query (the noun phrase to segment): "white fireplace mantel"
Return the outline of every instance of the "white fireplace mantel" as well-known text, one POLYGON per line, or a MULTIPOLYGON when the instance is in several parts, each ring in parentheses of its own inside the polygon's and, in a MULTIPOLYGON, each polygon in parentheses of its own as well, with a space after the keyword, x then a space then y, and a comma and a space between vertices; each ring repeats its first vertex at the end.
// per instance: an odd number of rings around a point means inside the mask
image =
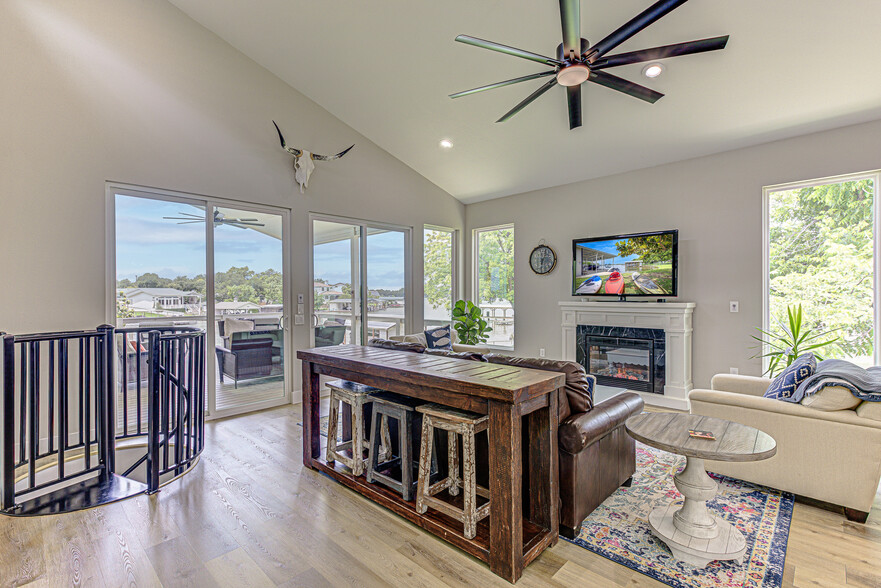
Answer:
POLYGON ((563 359, 576 361, 576 326, 589 325, 660 329, 665 331, 666 359, 665 387, 663 395, 645 392, 638 392, 647 404, 685 410, 689 409, 688 394, 692 387, 692 318, 695 302, 608 302, 588 300, 584 301, 565 301, 559 303, 562 313, 562 339, 563 359))

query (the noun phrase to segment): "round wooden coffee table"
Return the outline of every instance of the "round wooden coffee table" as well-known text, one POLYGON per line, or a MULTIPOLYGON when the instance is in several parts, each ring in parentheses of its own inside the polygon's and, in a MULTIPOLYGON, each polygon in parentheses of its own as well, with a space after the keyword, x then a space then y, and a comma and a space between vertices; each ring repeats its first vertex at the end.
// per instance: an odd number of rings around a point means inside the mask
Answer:
POLYGON ((649 514, 649 523, 652 530, 670 549, 675 558, 700 568, 715 560, 736 560, 740 562, 746 550, 746 542, 741 532, 728 522, 710 513, 705 504, 717 494, 717 484, 706 474, 704 459, 733 462, 758 461, 772 457, 776 452, 776 442, 771 436, 755 428, 721 419, 696 415, 658 412, 639 414, 628 419, 625 425, 627 431, 635 439, 647 445, 687 457, 685 469, 674 476, 674 483, 685 498, 680 509, 672 503, 657 507, 649 514), (694 438, 689 435, 689 429, 712 432, 716 440, 694 438))

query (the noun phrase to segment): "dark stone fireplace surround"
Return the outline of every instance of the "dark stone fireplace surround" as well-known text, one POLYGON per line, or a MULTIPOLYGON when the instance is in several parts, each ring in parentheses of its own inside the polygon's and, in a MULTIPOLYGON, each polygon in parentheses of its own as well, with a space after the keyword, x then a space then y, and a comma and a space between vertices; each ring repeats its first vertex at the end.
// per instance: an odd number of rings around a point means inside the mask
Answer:
POLYGON ((663 395, 666 376, 666 354, 665 331, 661 329, 588 325, 578 325, 576 329, 576 360, 591 374, 590 353, 591 336, 598 338, 593 342, 606 343, 611 339, 617 339, 617 344, 624 348, 640 346, 649 350, 649 356, 653 362, 650 381, 633 381, 621 378, 610 377, 594 373, 599 384, 627 388, 633 390, 663 395))

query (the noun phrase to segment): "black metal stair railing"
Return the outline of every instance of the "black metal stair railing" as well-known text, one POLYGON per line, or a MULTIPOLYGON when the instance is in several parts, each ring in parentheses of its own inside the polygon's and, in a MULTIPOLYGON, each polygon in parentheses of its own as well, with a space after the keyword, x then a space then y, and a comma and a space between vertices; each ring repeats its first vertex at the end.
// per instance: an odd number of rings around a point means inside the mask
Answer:
MULTIPOLYGON (((52 487, 74 488, 78 478, 114 482, 117 440, 143 436, 146 441, 146 454, 122 475, 128 475, 144 461, 147 465, 147 492, 158 492, 160 476, 170 472, 180 474, 193 464, 204 447, 205 370, 205 335, 201 330, 184 327, 125 329, 117 331, 105 324, 92 331, 83 331, 17 335, 0 334, 2 367, 0 385, 0 511, 11 513, 32 496, 52 491, 52 487), (132 369, 128 362, 132 357, 137 365, 132 369), (136 353, 129 353, 132 341, 136 353)), ((66 496, 53 506, 58 513, 86 504, 66 496)))
POLYGON ((192 465, 204 447, 205 369, 205 334, 200 330, 189 327, 172 327, 162 328, 147 327, 122 329, 116 331, 121 337, 120 383, 122 418, 117 424, 116 439, 123 439, 147 435, 147 453, 121 474, 127 476, 146 462, 148 493, 158 492, 160 476, 169 473, 180 474, 192 465), (143 406, 146 399, 146 412, 143 406))

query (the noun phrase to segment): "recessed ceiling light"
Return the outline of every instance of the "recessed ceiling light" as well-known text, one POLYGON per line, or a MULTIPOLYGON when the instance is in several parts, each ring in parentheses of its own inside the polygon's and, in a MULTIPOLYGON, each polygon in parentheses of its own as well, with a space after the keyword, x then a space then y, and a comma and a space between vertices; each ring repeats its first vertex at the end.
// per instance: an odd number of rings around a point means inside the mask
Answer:
POLYGON ((439 142, 439 146, 443 149, 450 149, 454 146, 453 145, 452 141, 448 139, 443 139, 439 142))
POLYGON ((642 71, 643 75, 649 78, 656 78, 662 74, 665 69, 663 65, 659 63, 653 63, 645 66, 642 71))

